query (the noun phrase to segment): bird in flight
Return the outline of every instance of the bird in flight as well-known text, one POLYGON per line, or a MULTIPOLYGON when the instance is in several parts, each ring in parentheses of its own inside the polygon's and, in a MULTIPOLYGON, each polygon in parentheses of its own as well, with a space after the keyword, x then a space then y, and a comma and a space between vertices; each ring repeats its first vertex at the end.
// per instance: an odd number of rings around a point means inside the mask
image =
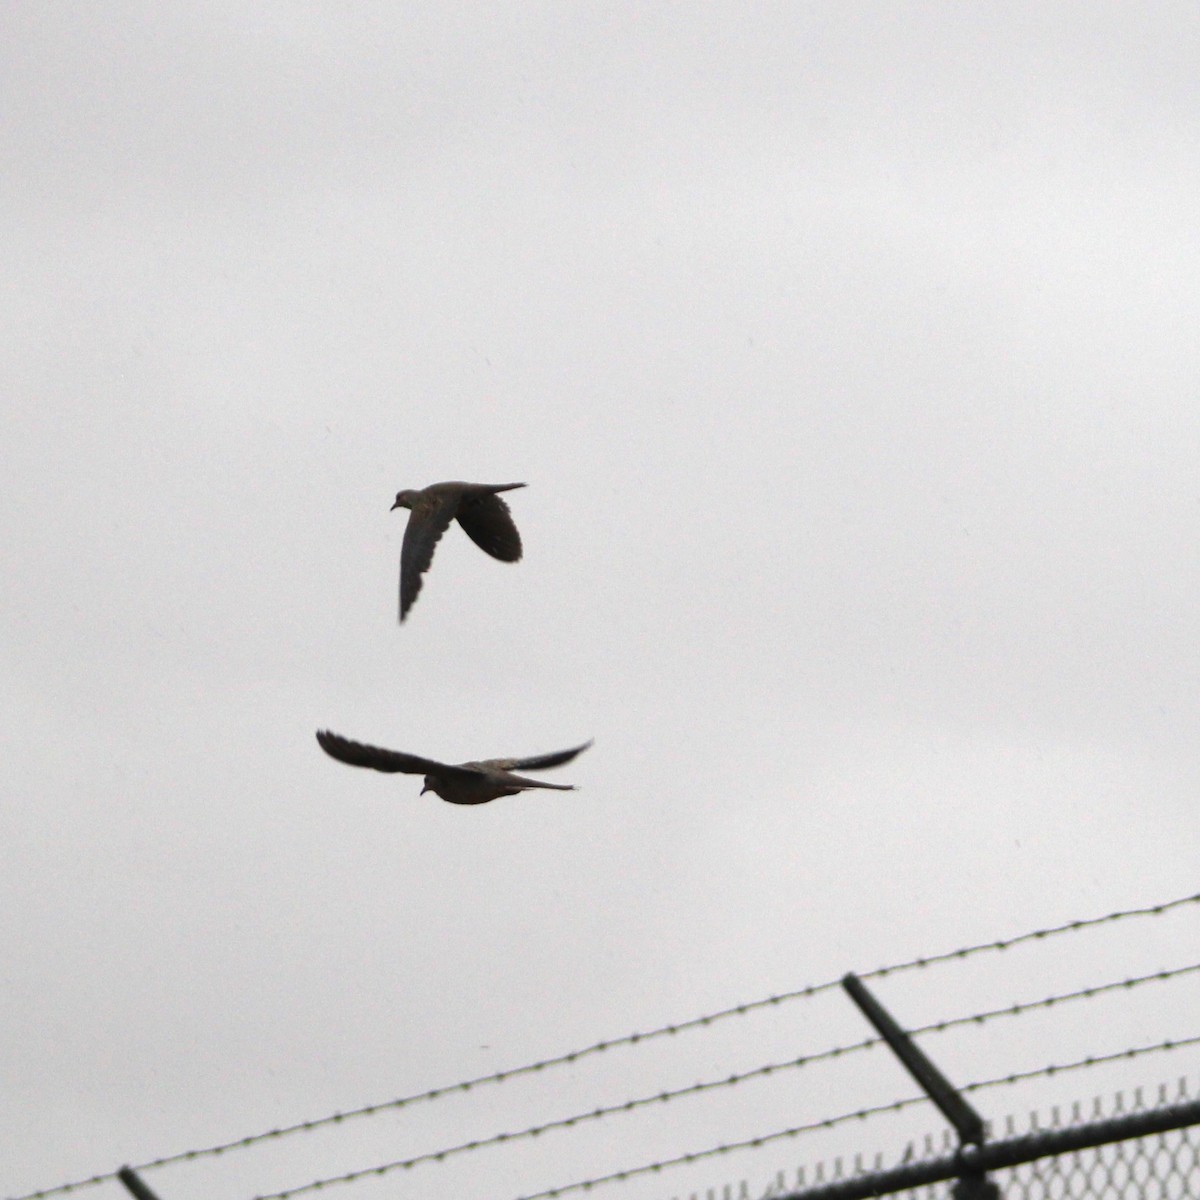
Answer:
POLYGON ((463 805, 483 804, 499 797, 513 795, 528 789, 576 790, 573 785, 557 785, 513 774, 513 770, 540 770, 565 764, 592 745, 591 741, 570 749, 532 757, 487 760, 451 765, 409 754, 358 743, 327 731, 319 731, 316 735, 317 741, 326 753, 338 761, 387 773, 425 774, 421 795, 430 790, 447 802, 463 805))
POLYGON ((401 555, 399 617, 402 623, 421 590, 423 574, 430 566, 436 545, 452 520, 457 519, 462 528, 477 545, 491 556, 505 562, 518 562, 522 555, 521 541, 507 504, 497 493, 524 487, 524 483, 500 485, 475 484, 458 481, 437 483, 420 490, 408 489, 397 493, 392 509, 407 508, 411 513, 403 540, 401 555))

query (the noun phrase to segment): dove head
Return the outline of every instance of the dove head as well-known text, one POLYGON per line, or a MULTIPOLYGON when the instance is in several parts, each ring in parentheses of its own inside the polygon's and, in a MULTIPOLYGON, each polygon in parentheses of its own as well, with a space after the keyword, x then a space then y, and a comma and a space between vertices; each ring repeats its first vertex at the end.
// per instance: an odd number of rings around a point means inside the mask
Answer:
POLYGON ((429 775, 424 776, 424 784, 420 794, 423 795, 427 792, 432 791, 436 794, 440 795, 437 785, 437 776, 429 775))
POLYGON ((400 491, 396 496, 394 502, 391 507, 391 511, 401 507, 411 509, 413 501, 418 493, 410 489, 400 491))

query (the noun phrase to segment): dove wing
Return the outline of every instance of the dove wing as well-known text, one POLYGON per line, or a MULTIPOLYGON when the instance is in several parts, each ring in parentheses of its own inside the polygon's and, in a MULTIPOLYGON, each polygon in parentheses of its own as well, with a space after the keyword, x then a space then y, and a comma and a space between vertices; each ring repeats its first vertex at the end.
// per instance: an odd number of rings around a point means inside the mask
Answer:
POLYGON ((430 565, 437 544, 454 517, 459 498, 453 494, 424 494, 414 503, 402 542, 400 581, 400 621, 404 620, 421 589, 423 575, 430 565))
POLYGON ((574 748, 532 757, 491 760, 479 765, 498 768, 503 771, 545 769, 565 764, 592 745, 590 741, 574 748))
POLYGON ((435 773, 444 775, 461 769, 413 755, 359 743, 327 731, 319 731, 316 735, 317 740, 323 750, 334 759, 349 765, 368 768, 387 773, 429 774, 435 773))
POLYGON ((519 533, 512 518, 507 503, 494 493, 464 494, 458 508, 457 517, 459 524, 477 546, 496 559, 507 562, 518 562, 522 556, 522 546, 519 533))

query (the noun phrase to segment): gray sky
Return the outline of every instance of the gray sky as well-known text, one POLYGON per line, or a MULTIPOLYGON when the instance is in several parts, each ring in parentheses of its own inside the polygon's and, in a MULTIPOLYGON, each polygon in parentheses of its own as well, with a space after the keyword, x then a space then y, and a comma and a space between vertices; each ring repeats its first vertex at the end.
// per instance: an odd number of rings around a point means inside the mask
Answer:
MULTIPOLYGON (((3 728, 0 1118, 5 1196, 439 1085, 889 962, 1196 891, 1200 310, 1200 17, 1192 4, 395 5, 9 5, 0 43, 3 246, 3 728), (400 489, 453 478, 530 484, 510 498, 527 557, 509 568, 449 531, 408 623, 395 624, 400 489), (420 781, 349 770, 319 753, 316 728, 451 761, 597 743, 553 778, 582 788, 460 810, 418 793, 420 781)), ((836 995, 524 1082, 148 1176, 165 1200, 245 1197, 860 1038, 863 1024, 836 995)), ((516 1195, 909 1094, 898 1066, 877 1059, 824 1076, 790 1078, 345 1189, 347 1198, 516 1195)), ((1200 917, 1181 913, 889 983, 883 997, 912 1025, 1193 960, 1200 917)), ((1108 1008, 929 1046, 960 1082, 1194 1032, 1185 985, 1162 985, 1108 1008)), ((660 1197, 809 1160, 829 1142, 777 1146, 612 1191, 660 1197)), ((1102 1090, 1099 1073, 979 1101, 989 1115, 1102 1090)), ((1195 1067, 1185 1055, 1133 1065, 1114 1083, 1159 1081, 1195 1067)))

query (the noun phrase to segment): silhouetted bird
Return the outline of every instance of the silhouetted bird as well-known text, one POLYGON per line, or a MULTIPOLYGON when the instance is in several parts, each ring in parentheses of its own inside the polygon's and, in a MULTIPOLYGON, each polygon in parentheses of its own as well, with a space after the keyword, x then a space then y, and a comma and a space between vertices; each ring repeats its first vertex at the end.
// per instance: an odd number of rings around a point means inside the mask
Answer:
POLYGON ((450 765, 401 752, 392 751, 355 742, 327 731, 318 731, 316 737, 323 750, 338 761, 387 773, 425 774, 422 792, 431 791, 450 803, 465 805, 480 804, 529 789, 575 790, 572 785, 556 785, 511 774, 513 769, 544 769, 565 764, 591 745, 591 741, 571 749, 533 757, 489 760, 450 765))
POLYGON ((489 485, 460 482, 441 482, 419 490, 403 490, 397 494, 392 509, 408 508, 411 513, 402 544, 401 561, 399 618, 402 623, 422 587, 422 575, 430 566, 436 544, 453 519, 457 519, 462 528, 477 545, 491 556, 505 562, 518 562, 522 554, 521 540, 506 503, 497 493, 524 487, 524 483, 489 485))

